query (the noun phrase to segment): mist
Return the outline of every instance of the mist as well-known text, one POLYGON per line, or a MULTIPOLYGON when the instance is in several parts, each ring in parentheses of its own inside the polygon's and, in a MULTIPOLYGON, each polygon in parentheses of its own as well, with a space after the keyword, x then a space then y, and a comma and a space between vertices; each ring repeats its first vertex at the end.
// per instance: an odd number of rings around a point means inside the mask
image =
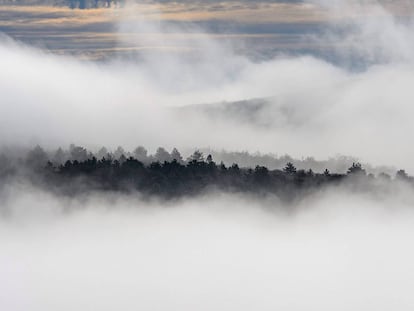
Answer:
POLYGON ((300 36, 301 52, 284 50, 256 60, 238 49, 229 33, 213 34, 199 24, 188 22, 182 24, 163 19, 163 12, 146 14, 131 13, 132 6, 105 12, 117 15, 118 44, 113 50, 122 50, 126 32, 136 40, 136 49, 111 56, 101 62, 56 53, 46 47, 35 47, 5 35, 0 35, 0 310, 24 311, 80 310, 413 310, 414 252, 409 247, 414 236, 414 179, 400 169, 395 177, 384 174, 373 177, 384 168, 393 174, 398 168, 414 174, 414 147, 408 140, 413 130, 413 17, 389 1, 305 1, 302 5, 317 8, 314 21, 324 30, 300 36), (103 146, 108 148, 103 159, 71 159, 70 150, 63 152, 63 163, 39 163, 35 160, 53 161, 53 149, 82 146, 94 152, 103 146), (146 165, 131 157, 129 159, 115 150, 127 150, 128 157, 138 145, 150 149, 146 165), (341 164, 341 175, 325 170, 327 162, 357 159, 372 169, 365 171, 359 163, 341 164), (175 147, 190 155, 186 163, 183 158, 177 163, 167 151, 175 147), (202 153, 192 161, 190 152, 198 148, 214 154, 205 163, 202 153), (283 170, 277 161, 298 159, 298 172, 291 162, 290 170, 283 170), (162 145, 171 163, 157 159, 155 149, 162 145), (246 167, 231 166, 234 158, 244 159, 246 167), (309 170, 308 163, 318 163, 318 173, 309 170), (229 162, 215 165, 216 155, 229 162), (170 197, 162 185, 170 185, 170 197), (270 169, 253 165, 273 165, 270 169), (288 190, 298 190, 295 198, 288 190))
POLYGON ((411 54, 412 22, 402 22, 379 5, 370 5, 373 13, 364 19, 348 19, 346 23, 338 24, 335 18, 337 6, 332 10, 332 23, 340 28, 340 32, 330 30, 316 38, 310 36, 307 40, 316 40, 320 46, 334 45, 338 55, 352 63, 354 58, 365 65, 358 70, 312 55, 281 55, 271 60, 256 62, 234 52, 231 46, 218 41, 197 27, 164 29, 162 20, 152 21, 136 16, 136 22, 120 23, 119 28, 148 34, 137 39, 143 45, 167 47, 157 51, 142 51, 137 58, 114 59, 106 63, 82 61, 66 56, 57 56, 13 41, 6 37, 2 38, 0 48, 1 60, 0 87, 3 99, 0 108, 0 133, 2 145, 24 144, 29 145, 39 144, 53 146, 74 143, 92 147, 121 145, 132 150, 139 143, 155 149, 159 145, 182 148, 207 147, 218 149, 255 151, 289 154, 295 157, 314 156, 320 159, 340 154, 356 156, 363 161, 377 165, 395 165, 412 171, 413 148, 406 141, 406 134, 412 131, 411 113, 413 69, 411 54), (171 107, 254 99, 267 97, 272 104, 258 114, 271 126, 264 129, 256 124, 239 122, 230 116, 214 119, 202 114, 185 118, 171 113, 171 107), (167 48, 171 32, 176 33, 182 47, 167 48))
POLYGON ((409 246, 413 236, 412 194, 403 191, 384 199, 338 191, 322 193, 288 209, 273 198, 258 200, 243 196, 217 194, 169 203, 145 202, 136 197, 99 194, 77 199, 65 200, 47 193, 25 187, 14 186, 8 196, 2 195, 0 270, 2 277, 0 307, 5 310, 111 310, 115 309, 188 310, 249 310, 253 308, 264 310, 284 309, 289 310, 317 309, 322 310, 410 310, 414 302, 411 293, 414 277, 411 267, 414 255, 409 246))

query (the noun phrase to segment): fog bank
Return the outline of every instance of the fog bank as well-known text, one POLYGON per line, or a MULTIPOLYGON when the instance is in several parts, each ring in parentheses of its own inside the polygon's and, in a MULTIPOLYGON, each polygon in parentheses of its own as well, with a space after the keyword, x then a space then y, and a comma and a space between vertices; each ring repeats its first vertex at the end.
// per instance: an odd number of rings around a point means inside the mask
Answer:
POLYGON ((379 200, 372 197, 335 193, 325 193, 306 201, 294 211, 289 211, 271 198, 258 201, 243 197, 219 195, 165 204, 154 202, 145 203, 136 198, 128 197, 93 196, 83 199, 70 201, 25 188, 13 187, 8 197, 2 194, 2 212, 0 230, 0 272, 1 277, 0 306, 1 310, 112 310, 116 309, 129 310, 145 309, 158 310, 252 310, 302 310, 307 309, 330 310, 411 310, 414 303, 410 290, 414 284, 413 253, 409 246, 413 237, 414 215, 410 207, 413 201, 412 194, 379 200))
MULTIPOLYGON (((188 24, 189 29, 168 29, 161 19, 149 21, 140 17, 119 26, 121 30, 146 34, 141 45, 164 47, 158 51, 143 52, 126 59, 114 59, 101 63, 60 56, 16 42, 5 36, 0 36, 0 171, 5 177, 0 183, 0 310, 14 311, 131 310, 261 310, 374 310, 412 310, 414 306, 412 291, 414 284, 414 253, 410 247, 414 236, 414 196, 410 183, 388 176, 356 178, 349 178, 348 187, 321 187, 300 199, 283 203, 274 196, 258 191, 256 195, 211 193, 160 200, 130 191, 114 193, 116 186, 102 193, 95 188, 59 196, 52 189, 57 186, 45 173, 45 182, 25 168, 31 158, 19 155, 21 151, 40 143, 47 151, 73 143, 95 151, 104 145, 120 157, 119 145, 132 152, 140 144, 154 152, 159 145, 167 148, 242 151, 290 155, 298 159, 309 156, 325 160, 337 154, 350 155, 373 165, 388 165, 414 172, 414 147, 406 138, 414 131, 412 82, 414 78, 413 38, 414 30, 411 18, 394 16, 376 1, 314 1, 322 4, 333 17, 330 31, 306 38, 302 44, 335 51, 333 55, 279 55, 272 60, 254 61, 234 51, 234 47, 221 43, 203 30, 188 24), (15 179, 3 150, 10 152, 12 164, 23 168, 15 179), (169 46, 167 32, 175 34, 181 46, 169 46), (341 21, 341 13, 345 9, 352 18, 341 21), (370 178, 374 190, 363 183, 370 178), (371 14, 360 15, 360 9, 371 14)), ((67 178, 63 189, 84 188, 81 179, 67 178)), ((50 173, 58 173, 59 169, 49 165, 50 173)), ((193 183, 200 183, 201 177, 194 174, 193 183)), ((170 182, 176 184, 177 176, 171 175, 170 182)))
MULTIPOLYGON (((199 28, 194 27, 169 29, 180 40, 182 47, 141 53, 126 60, 113 59, 107 63, 95 63, 52 54, 23 45, 5 37, 0 40, 0 90, 2 97, 0 108, 0 145, 33 145, 37 143, 52 147, 73 143, 96 149, 103 145, 113 148, 120 145, 130 150, 141 144, 151 149, 161 146, 184 149, 205 148, 254 151, 288 154, 297 158, 312 156, 322 160, 338 154, 351 155, 371 164, 403 167, 412 173, 414 150, 406 141, 406 135, 414 130, 411 120, 413 95, 410 88, 413 80, 412 38, 413 28, 408 18, 402 21, 378 5, 371 4, 367 9, 373 12, 362 18, 350 19, 316 38, 308 38, 303 44, 333 45, 343 59, 358 60, 359 70, 350 70, 347 66, 310 55, 281 55, 272 60, 256 62, 235 53, 232 47, 221 43, 199 28), (245 122, 224 114, 218 119, 202 113, 187 116, 170 112, 177 106, 238 101, 267 97, 269 105, 257 109, 248 102, 247 106, 236 108, 248 115, 255 109, 256 120, 245 122)), ((161 21, 149 21, 137 16, 135 23, 129 20, 128 30, 146 34, 147 45, 168 42, 167 30, 161 21)), ((345 0, 327 8, 335 15, 339 7, 356 10, 357 6, 348 6, 345 0)), ((119 28, 127 27, 121 22, 119 28)))

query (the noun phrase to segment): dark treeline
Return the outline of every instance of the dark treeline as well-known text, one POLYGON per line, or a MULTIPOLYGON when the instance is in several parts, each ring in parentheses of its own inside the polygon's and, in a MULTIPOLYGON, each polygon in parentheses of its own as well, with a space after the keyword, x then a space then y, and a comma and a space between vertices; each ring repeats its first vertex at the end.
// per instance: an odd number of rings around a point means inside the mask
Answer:
POLYGON ((60 148, 51 155, 38 146, 30 151, 23 158, 19 158, 9 152, 0 155, 0 186, 18 178, 23 178, 33 184, 61 194, 74 195, 91 191, 138 192, 142 195, 169 198, 197 195, 205 192, 218 190, 224 192, 247 193, 258 195, 274 195, 285 201, 291 201, 329 187, 345 186, 357 191, 385 191, 393 185, 404 183, 410 186, 414 184, 413 179, 402 170, 398 171, 395 176, 383 173, 377 176, 367 173, 360 163, 353 163, 344 174, 332 173, 326 168, 324 172, 316 173, 310 169, 298 169, 293 163, 289 162, 279 169, 272 169, 259 165, 249 168, 241 167, 236 163, 229 165, 215 162, 211 154, 205 155, 198 150, 185 160, 176 148, 171 153, 159 147, 154 155, 148 155, 146 148, 138 147, 132 153, 126 152, 120 147, 110 154, 104 147, 94 155, 82 147, 71 145, 67 151, 60 148))
MULTIPOLYGON (((321 173, 327 169, 334 173, 346 173, 348 169, 353 163, 360 162, 358 158, 349 156, 339 155, 323 160, 317 160, 312 157, 307 157, 300 159, 296 159, 288 155, 262 154, 257 152, 253 154, 245 151, 240 151, 234 152, 223 150, 220 151, 208 149, 200 149, 205 154, 211 154, 218 162, 222 162, 229 166, 236 162, 241 167, 255 167, 256 165, 265 166, 270 169, 278 169, 283 168, 285 164, 289 162, 293 163, 298 170, 307 170, 311 169, 316 172, 321 173)), ((373 166, 365 162, 363 165, 366 171, 375 175, 382 173, 386 173, 393 176, 397 170, 395 168, 386 166, 373 166)))
MULTIPOLYGON (((175 159, 181 163, 185 163, 184 158, 179 151, 175 148, 170 152, 160 146, 154 154, 150 154, 147 149, 142 146, 137 147, 131 152, 119 147, 112 151, 104 147, 94 152, 80 146, 76 146, 72 144, 67 150, 60 148, 50 151, 44 151, 42 148, 38 147, 31 151, 25 150, 0 150, 0 154, 7 155, 11 158, 30 158, 27 162, 35 162, 50 161, 55 165, 63 164, 68 160, 84 161, 93 157, 100 159, 104 158, 111 159, 124 160, 132 156, 144 164, 148 165, 154 162, 169 162, 175 159)), ((327 169, 333 173, 346 173, 348 169, 353 163, 360 162, 358 158, 340 155, 324 160, 317 160, 312 157, 308 157, 300 159, 294 158, 288 155, 283 155, 279 156, 275 154, 250 153, 245 151, 229 151, 223 150, 219 151, 205 148, 206 149, 198 149, 205 155, 211 155, 217 163, 223 162, 226 166, 230 166, 235 163, 242 168, 253 168, 257 166, 266 166, 269 170, 282 169, 286 163, 291 162, 299 170, 307 170, 311 169, 315 172, 322 173, 327 169)), ((367 172, 376 175, 383 173, 394 175, 397 170, 395 168, 383 166, 378 167, 363 163, 364 168, 367 172)))

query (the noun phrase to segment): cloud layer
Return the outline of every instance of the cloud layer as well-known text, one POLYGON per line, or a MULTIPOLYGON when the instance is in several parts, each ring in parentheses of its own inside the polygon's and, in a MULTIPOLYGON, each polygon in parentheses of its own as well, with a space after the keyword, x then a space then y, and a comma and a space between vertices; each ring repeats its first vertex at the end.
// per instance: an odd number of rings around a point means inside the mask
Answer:
MULTIPOLYGON (((19 183, 2 186, 0 198, 0 309, 13 311, 86 310, 286 310, 412 310, 414 300, 411 294, 414 283, 412 242, 414 218, 412 190, 403 188, 376 196, 338 191, 320 193, 294 206, 284 206, 274 198, 257 199, 219 194, 172 202, 144 201, 137 197, 98 193, 76 198, 59 197, 19 183)), ((0 40, 0 146, 39 144, 48 147, 75 143, 91 148, 124 146, 127 150, 143 144, 153 150, 158 146, 185 148, 208 147, 216 149, 260 151, 325 158, 338 153, 356 156, 367 162, 400 166, 414 173, 414 149, 408 140, 412 132, 414 61, 411 54, 413 27, 409 18, 402 21, 379 5, 369 5, 370 14, 363 21, 357 16, 342 23, 333 23, 326 33, 306 37, 300 44, 322 50, 319 56, 277 53, 278 57, 258 62, 235 52, 234 46, 226 44, 191 23, 188 28, 138 17, 118 25, 120 43, 126 30, 135 33, 136 46, 151 47, 126 59, 115 59, 104 63, 85 61, 33 48, 5 37, 0 40), (246 100, 264 97, 266 104, 255 110, 254 122, 241 121, 228 113, 212 116, 204 112, 182 113, 177 106, 246 100)), ((336 1, 326 7, 333 16, 340 9, 354 10, 362 2, 336 1)), ((247 101, 238 114, 251 114, 252 101, 247 101)))
POLYGON ((410 310, 414 302, 411 293, 414 278, 412 266, 414 255, 409 246, 412 240, 414 215, 410 209, 413 196, 391 197, 385 200, 346 194, 325 194, 308 201, 293 214, 272 200, 259 202, 241 198, 220 195, 165 205, 143 203, 137 198, 90 197, 85 200, 68 201, 25 188, 14 187, 9 199, 3 198, 2 211, 9 214, 0 218, 0 272, 2 276, 0 298, 0 308, 10 310, 111 310, 115 309, 188 310, 250 310, 254 308, 262 310, 302 310, 308 308, 322 310, 410 310))
POLYGON ((119 23, 120 34, 129 31, 154 35, 135 38, 138 45, 164 47, 157 51, 144 49, 139 55, 131 54, 131 58, 103 63, 84 62, 68 57, 60 57, 3 38, 0 45, 0 88, 3 103, 0 107, 0 137, 2 144, 29 144, 40 143, 47 146, 66 145, 72 142, 94 148, 103 145, 114 148, 119 144, 130 150, 140 143, 153 149, 158 146, 186 148, 205 147, 293 154, 294 157, 311 156, 325 158, 339 153, 359 157, 364 161, 375 164, 396 165, 412 171, 414 150, 405 138, 413 131, 411 119, 412 109, 411 82, 413 78, 412 40, 413 28, 409 21, 401 21, 379 6, 371 6, 372 18, 339 24, 337 29, 315 37, 310 35, 303 43, 324 46, 334 46, 332 55, 341 55, 342 62, 337 62, 306 55, 297 56, 282 54, 271 60, 256 62, 236 53, 231 45, 226 45, 194 25, 185 29, 158 21, 150 21, 137 16, 134 22, 119 23), (257 114, 270 126, 265 128, 255 123, 241 123, 229 116, 213 119, 205 115, 177 116, 170 107, 214 102, 244 100, 252 98, 269 98, 271 104, 257 114), (170 45, 172 33, 175 43, 170 45))

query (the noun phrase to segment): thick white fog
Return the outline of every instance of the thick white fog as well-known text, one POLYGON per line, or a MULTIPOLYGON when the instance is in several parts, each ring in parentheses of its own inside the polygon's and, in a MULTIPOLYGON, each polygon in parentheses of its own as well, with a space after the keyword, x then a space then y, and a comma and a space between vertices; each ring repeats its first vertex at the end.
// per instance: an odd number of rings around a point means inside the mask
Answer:
POLYGON ((407 135, 413 131, 412 83, 414 79, 412 49, 413 26, 409 20, 401 21, 377 5, 371 5, 363 10, 353 2, 352 11, 347 1, 341 1, 329 6, 333 26, 341 19, 337 16, 344 6, 357 16, 342 22, 339 34, 331 31, 307 38, 306 43, 320 44, 322 49, 333 46, 342 57, 356 58, 361 66, 355 70, 309 56, 296 56, 282 55, 273 60, 254 62, 243 56, 235 54, 230 46, 222 44, 199 29, 167 29, 177 34, 183 48, 167 48, 171 34, 166 32, 162 21, 141 20, 138 15, 136 23, 120 24, 119 28, 146 34, 136 39, 146 41, 149 47, 167 41, 165 50, 140 54, 139 59, 117 60, 101 64, 60 56, 25 46, 5 37, 0 40, 0 90, 2 97, 0 108, 0 138, 2 144, 41 144, 45 146, 67 145, 73 143, 93 147, 121 145, 130 150, 140 144, 152 149, 158 146, 185 148, 208 147, 219 149, 257 151, 325 158, 338 154, 353 155, 365 162, 403 167, 412 173, 414 149, 407 141, 407 135), (199 114, 188 118, 172 115, 169 107, 251 99, 252 98, 269 98, 273 105, 260 113, 272 125, 265 129, 253 123, 238 122, 227 116, 217 121, 199 114))
POLYGON ((219 194, 172 203, 143 202, 135 197, 104 197, 100 195, 87 197, 80 200, 66 200, 22 187, 13 187, 13 195, 3 198, 0 226, 0 309, 13 311, 84 310, 276 310, 412 310, 414 303, 412 292, 414 280, 412 240, 414 233, 413 195, 401 194, 385 199, 346 193, 324 193, 293 208, 282 206, 272 198, 260 200, 219 194))
MULTIPOLYGON (((26 173, 0 185, 0 310, 10 311, 165 310, 236 310, 401 311, 414 309, 414 252, 411 246, 414 235, 414 194, 408 181, 397 190, 398 180, 387 183, 394 188, 372 191, 322 190, 294 204, 287 205, 272 197, 215 193, 169 201, 141 199, 139 194, 87 193, 73 197, 61 196, 35 187, 37 175, 26 173)), ((338 154, 354 156, 372 165, 388 165, 406 169, 409 174, 414 174, 414 146, 409 139, 413 132, 414 28, 411 20, 397 18, 374 1, 333 1, 315 0, 332 18, 330 30, 306 38, 303 43, 334 51, 344 62, 315 56, 282 54, 271 60, 255 61, 235 52, 232 46, 225 44, 199 29, 166 29, 162 20, 145 20, 138 16, 136 22, 120 23, 119 30, 144 34, 136 37, 150 47, 128 58, 96 62, 61 56, 14 41, 6 36, 0 37, 0 146, 32 146, 39 143, 47 149, 72 143, 90 148, 123 146, 128 151, 141 144, 152 152, 158 146, 188 150, 198 148, 256 151, 322 159, 338 154), (229 114, 214 117, 199 110, 184 114, 176 107, 256 99, 270 102, 256 111, 256 122, 243 122, 229 114), (172 31, 182 46, 169 46, 172 31), (157 52, 150 48, 164 44, 157 52)))

